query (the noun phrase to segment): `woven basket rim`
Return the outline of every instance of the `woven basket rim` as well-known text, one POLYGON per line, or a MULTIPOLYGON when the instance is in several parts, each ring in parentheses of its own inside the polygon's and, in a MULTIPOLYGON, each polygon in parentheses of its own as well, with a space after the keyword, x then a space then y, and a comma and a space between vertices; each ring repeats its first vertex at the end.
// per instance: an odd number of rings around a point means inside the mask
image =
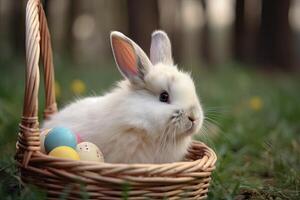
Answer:
POLYGON ((152 167, 150 168, 155 167, 178 166, 184 164, 189 164, 187 163, 195 164, 198 162, 202 161, 203 157, 205 156, 209 157, 213 157, 214 161, 211 164, 213 167, 216 161, 216 155, 214 151, 204 143, 199 141, 194 140, 193 139, 191 147, 194 144, 198 144, 202 146, 202 148, 206 150, 204 156, 198 159, 182 161, 165 163, 115 163, 105 162, 90 161, 76 160, 60 158, 51 156, 43 153, 44 152, 39 151, 34 153, 31 158, 30 162, 42 162, 47 161, 47 160, 52 162, 56 161, 60 162, 64 161, 70 163, 75 163, 83 165, 94 165, 92 166, 98 165, 102 165, 107 167, 111 166, 118 167, 123 167, 123 166, 135 168, 145 167, 143 168, 152 167))

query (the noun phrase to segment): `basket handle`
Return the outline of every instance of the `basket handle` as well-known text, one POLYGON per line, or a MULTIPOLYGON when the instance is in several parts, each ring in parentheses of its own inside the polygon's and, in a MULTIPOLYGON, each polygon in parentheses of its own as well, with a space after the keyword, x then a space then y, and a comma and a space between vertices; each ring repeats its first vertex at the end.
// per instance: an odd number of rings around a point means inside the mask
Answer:
POLYGON ((50 35, 45 14, 40 0, 29 0, 26 9, 26 62, 25 93, 22 119, 20 125, 20 131, 18 136, 17 149, 17 160, 22 160, 22 165, 26 167, 33 153, 40 151, 40 136, 38 116, 38 94, 40 79, 39 67, 40 53, 43 62, 44 68, 45 91, 46 101, 46 105, 44 111, 44 118, 48 118, 49 116, 57 111, 54 85, 54 73, 52 51, 50 40, 50 35))

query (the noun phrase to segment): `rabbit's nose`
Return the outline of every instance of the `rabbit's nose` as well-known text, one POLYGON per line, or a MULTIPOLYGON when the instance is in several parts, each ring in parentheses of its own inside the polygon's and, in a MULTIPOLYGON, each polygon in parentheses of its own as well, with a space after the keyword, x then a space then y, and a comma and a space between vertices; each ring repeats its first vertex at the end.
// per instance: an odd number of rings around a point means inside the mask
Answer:
POLYGON ((188 116, 188 119, 192 122, 196 121, 195 120, 195 118, 191 116, 188 116))
POLYGON ((188 118, 191 122, 195 123, 199 121, 200 117, 200 111, 198 107, 196 106, 191 106, 186 112, 188 118))

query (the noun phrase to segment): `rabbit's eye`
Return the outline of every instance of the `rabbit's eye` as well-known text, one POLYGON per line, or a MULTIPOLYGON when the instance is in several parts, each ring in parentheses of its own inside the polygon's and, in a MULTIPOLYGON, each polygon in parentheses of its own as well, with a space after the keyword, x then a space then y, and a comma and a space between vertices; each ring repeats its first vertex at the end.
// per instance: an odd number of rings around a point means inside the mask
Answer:
POLYGON ((169 94, 165 91, 163 91, 160 95, 159 100, 162 102, 169 102, 169 94))

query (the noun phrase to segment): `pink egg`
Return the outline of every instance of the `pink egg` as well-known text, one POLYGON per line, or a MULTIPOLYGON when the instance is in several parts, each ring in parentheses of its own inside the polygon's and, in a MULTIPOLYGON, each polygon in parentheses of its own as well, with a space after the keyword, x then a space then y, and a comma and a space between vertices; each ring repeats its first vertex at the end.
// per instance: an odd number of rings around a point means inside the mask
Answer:
POLYGON ((76 137, 77 143, 78 144, 82 142, 83 142, 83 140, 79 133, 75 133, 76 137))

